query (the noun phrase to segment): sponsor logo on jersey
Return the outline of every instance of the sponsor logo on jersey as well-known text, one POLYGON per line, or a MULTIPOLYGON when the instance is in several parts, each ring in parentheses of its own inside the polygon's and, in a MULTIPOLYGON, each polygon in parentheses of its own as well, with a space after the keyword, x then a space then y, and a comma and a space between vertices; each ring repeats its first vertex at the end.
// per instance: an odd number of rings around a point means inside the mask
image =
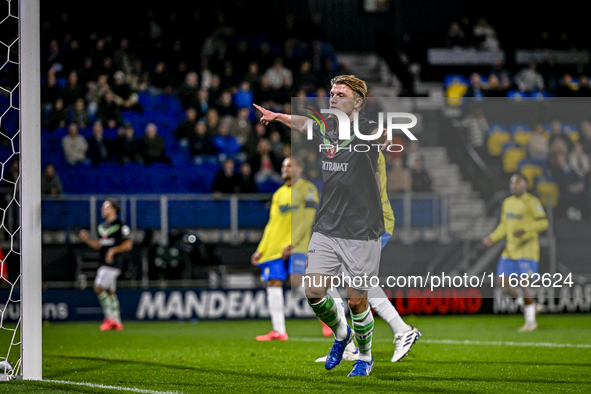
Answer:
POLYGON ((346 172, 348 168, 349 163, 345 163, 331 162, 322 161, 322 169, 328 171, 337 171, 346 172))
POLYGON ((523 219, 523 215, 517 214, 511 213, 513 212, 509 212, 507 213, 506 214, 506 218, 509 219, 517 220, 521 220, 523 219))

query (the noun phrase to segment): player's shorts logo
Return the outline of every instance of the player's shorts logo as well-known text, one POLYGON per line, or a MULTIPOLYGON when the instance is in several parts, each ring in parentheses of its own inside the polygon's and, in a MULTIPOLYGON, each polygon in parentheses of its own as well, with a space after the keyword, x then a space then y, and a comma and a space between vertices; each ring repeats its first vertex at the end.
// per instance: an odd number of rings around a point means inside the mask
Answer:
POLYGON ((335 155, 337 151, 337 145, 333 145, 335 144, 331 145, 327 152, 327 158, 334 158, 335 155))

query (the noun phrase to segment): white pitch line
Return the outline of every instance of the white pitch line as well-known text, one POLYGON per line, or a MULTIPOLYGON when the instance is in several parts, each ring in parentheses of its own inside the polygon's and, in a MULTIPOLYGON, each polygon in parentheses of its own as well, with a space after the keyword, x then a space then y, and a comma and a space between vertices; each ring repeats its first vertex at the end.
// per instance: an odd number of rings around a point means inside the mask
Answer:
POLYGON ((74 382, 58 380, 42 380, 42 382, 64 384, 94 388, 108 389, 115 390, 124 391, 143 394, 183 394, 179 392, 175 392, 167 391, 166 392, 150 390, 136 388, 112 386, 108 385, 97 384, 82 382, 74 382))
MULTIPOLYGON (((478 341, 468 340, 424 339, 420 338, 417 343, 452 345, 463 345, 486 346, 503 346, 526 347, 566 348, 570 348, 591 349, 591 344, 567 344, 559 343, 537 342, 514 342, 510 341, 506 342, 502 341, 478 341)), ((333 341, 328 338, 312 337, 291 337, 289 340, 307 342, 325 342, 329 343, 333 341)), ((372 342, 391 342, 391 340, 383 339, 377 339, 372 342)))

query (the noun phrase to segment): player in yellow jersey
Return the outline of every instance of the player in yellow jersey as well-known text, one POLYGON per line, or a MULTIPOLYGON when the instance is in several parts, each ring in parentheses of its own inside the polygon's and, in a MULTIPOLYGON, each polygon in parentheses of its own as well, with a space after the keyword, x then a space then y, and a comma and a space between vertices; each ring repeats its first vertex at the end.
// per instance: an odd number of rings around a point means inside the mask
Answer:
POLYGON ((273 328, 271 332, 265 335, 257 336, 257 341, 284 340, 288 339, 285 326, 283 285, 289 275, 294 289, 299 290, 306 263, 305 254, 302 258, 302 251, 307 250, 312 225, 318 200, 318 192, 313 184, 300 178, 302 170, 301 164, 298 159, 286 158, 282 164, 281 174, 285 184, 276 191, 273 196, 269 220, 265 228, 263 236, 256 251, 251 258, 251 263, 262 269, 262 279, 267 282, 267 300, 273 328), (295 226, 292 238, 292 214, 296 215, 297 220, 302 226, 295 226), (286 260, 289 260, 289 266, 286 270, 286 260))
MULTIPOLYGON (((382 288, 378 287, 372 287, 368 292, 368 300, 370 305, 379 316, 389 324, 394 334, 394 339, 395 349, 391 361, 398 362, 409 353, 413 345, 421 334, 419 330, 405 323, 393 305, 390 301, 382 288)), ((384 155, 380 152, 378 160, 378 175, 380 187, 380 193, 386 233, 381 236, 382 250, 392 236, 395 225, 395 217, 387 193, 387 175, 384 155)), ((346 319, 345 315, 344 306, 339 294, 336 290, 328 290, 335 301, 340 319, 346 319)), ((343 360, 356 360, 358 351, 351 342, 344 351, 343 360)), ((328 331, 323 327, 323 332, 326 337, 333 333, 327 325, 328 331)), ((315 360, 318 362, 324 362, 327 357, 322 357, 315 360)))
MULTIPOLYGON (((527 188, 527 182, 521 174, 514 174, 510 180, 510 190, 513 195, 505 199, 502 206, 502 211, 499 225, 491 234, 483 239, 483 243, 488 247, 506 237, 507 242, 497 266, 497 276, 499 286, 503 286, 512 297, 519 297, 517 288, 509 286, 509 276, 519 276, 523 274, 531 275, 538 272, 540 249, 538 234, 548 228, 549 224, 544 210, 538 198, 526 192, 527 188)), ((524 302, 524 312, 525 324, 517 331, 522 332, 534 331, 537 327, 535 312, 535 302, 528 287, 522 287, 524 302)))

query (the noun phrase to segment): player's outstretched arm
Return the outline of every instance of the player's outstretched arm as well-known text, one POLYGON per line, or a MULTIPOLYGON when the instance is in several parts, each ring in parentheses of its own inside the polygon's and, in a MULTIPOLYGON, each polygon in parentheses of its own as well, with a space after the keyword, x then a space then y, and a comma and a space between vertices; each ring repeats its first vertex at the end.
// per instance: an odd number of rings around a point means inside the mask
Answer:
POLYGON ((86 243, 86 244, 92 248, 97 250, 101 248, 99 241, 90 239, 88 232, 85 230, 81 230, 79 234, 80 239, 86 243))
POLYGON ((267 125, 271 122, 277 121, 281 123, 290 128, 296 129, 302 132, 305 132, 306 124, 308 118, 303 116, 278 113, 268 110, 256 104, 252 104, 262 115, 260 121, 263 125, 267 125))

